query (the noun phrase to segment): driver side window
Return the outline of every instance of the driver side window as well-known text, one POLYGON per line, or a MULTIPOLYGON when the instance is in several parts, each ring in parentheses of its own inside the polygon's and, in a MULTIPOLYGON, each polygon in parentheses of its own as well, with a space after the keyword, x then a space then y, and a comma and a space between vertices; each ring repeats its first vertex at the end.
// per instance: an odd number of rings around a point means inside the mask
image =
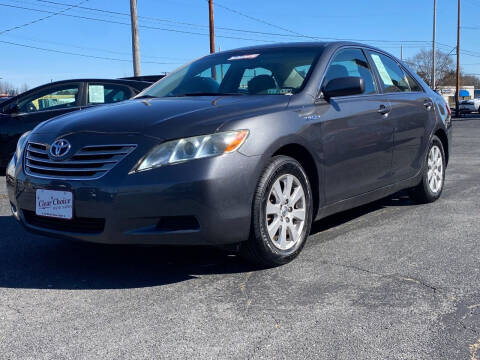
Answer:
POLYGON ((370 67, 364 54, 360 49, 349 48, 349 49, 340 50, 335 56, 329 66, 323 82, 323 88, 327 85, 329 81, 339 78, 350 77, 359 77, 364 80, 365 90, 363 94, 372 94, 376 93, 376 87, 370 67))
POLYGON ((50 89, 35 93, 21 100, 18 104, 19 112, 30 113, 41 111, 61 109, 78 106, 78 99, 79 89, 78 85, 69 84, 61 87, 57 87, 54 89, 50 89))

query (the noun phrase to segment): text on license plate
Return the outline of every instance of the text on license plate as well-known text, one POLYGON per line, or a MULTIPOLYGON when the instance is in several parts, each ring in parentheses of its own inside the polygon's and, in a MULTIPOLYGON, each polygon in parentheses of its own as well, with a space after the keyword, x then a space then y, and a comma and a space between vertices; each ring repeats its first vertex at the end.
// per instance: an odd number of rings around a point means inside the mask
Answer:
POLYGON ((36 192, 36 215, 41 216, 51 217, 63 219, 72 219, 73 215, 73 195, 71 192, 63 191, 46 190, 42 189, 38 189, 36 192))

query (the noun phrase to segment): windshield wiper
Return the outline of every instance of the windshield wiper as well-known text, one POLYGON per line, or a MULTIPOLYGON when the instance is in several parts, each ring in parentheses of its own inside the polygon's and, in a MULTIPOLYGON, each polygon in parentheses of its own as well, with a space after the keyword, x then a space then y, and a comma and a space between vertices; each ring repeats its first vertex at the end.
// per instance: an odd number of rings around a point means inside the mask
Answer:
POLYGON ((173 95, 177 97, 181 97, 186 96, 184 97, 191 96, 238 96, 245 95, 247 94, 237 93, 224 93, 206 92, 199 92, 195 93, 187 93, 179 95, 173 95))

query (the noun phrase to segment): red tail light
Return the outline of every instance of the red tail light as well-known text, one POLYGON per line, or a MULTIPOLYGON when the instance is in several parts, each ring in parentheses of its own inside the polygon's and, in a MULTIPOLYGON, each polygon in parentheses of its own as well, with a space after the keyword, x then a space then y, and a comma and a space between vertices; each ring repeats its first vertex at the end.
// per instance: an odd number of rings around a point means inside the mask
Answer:
POLYGON ((446 104, 446 109, 449 116, 451 116, 451 110, 448 104, 446 104))

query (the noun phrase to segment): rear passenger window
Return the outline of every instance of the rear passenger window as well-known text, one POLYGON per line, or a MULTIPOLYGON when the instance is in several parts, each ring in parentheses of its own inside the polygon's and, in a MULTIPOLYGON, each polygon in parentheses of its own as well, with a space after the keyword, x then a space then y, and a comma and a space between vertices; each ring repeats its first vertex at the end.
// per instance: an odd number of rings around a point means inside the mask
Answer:
POLYGON ((360 49, 347 49, 343 50, 340 50, 334 57, 328 68, 323 84, 324 88, 332 79, 347 77, 359 77, 364 80, 365 88, 364 94, 369 94, 376 93, 376 89, 371 70, 363 53, 360 49))
POLYGON ((126 86, 114 84, 88 84, 88 103, 91 105, 100 104, 104 104, 113 103, 121 101, 126 100, 130 97, 130 89, 126 86))
POLYGON ((408 74, 406 74, 406 77, 409 85, 412 92, 422 92, 423 90, 416 80, 408 74))
POLYGON ((381 81, 384 92, 388 93, 399 92, 410 92, 410 87, 407 78, 404 72, 396 62, 390 58, 381 54, 370 52, 370 55, 377 70, 381 81))

